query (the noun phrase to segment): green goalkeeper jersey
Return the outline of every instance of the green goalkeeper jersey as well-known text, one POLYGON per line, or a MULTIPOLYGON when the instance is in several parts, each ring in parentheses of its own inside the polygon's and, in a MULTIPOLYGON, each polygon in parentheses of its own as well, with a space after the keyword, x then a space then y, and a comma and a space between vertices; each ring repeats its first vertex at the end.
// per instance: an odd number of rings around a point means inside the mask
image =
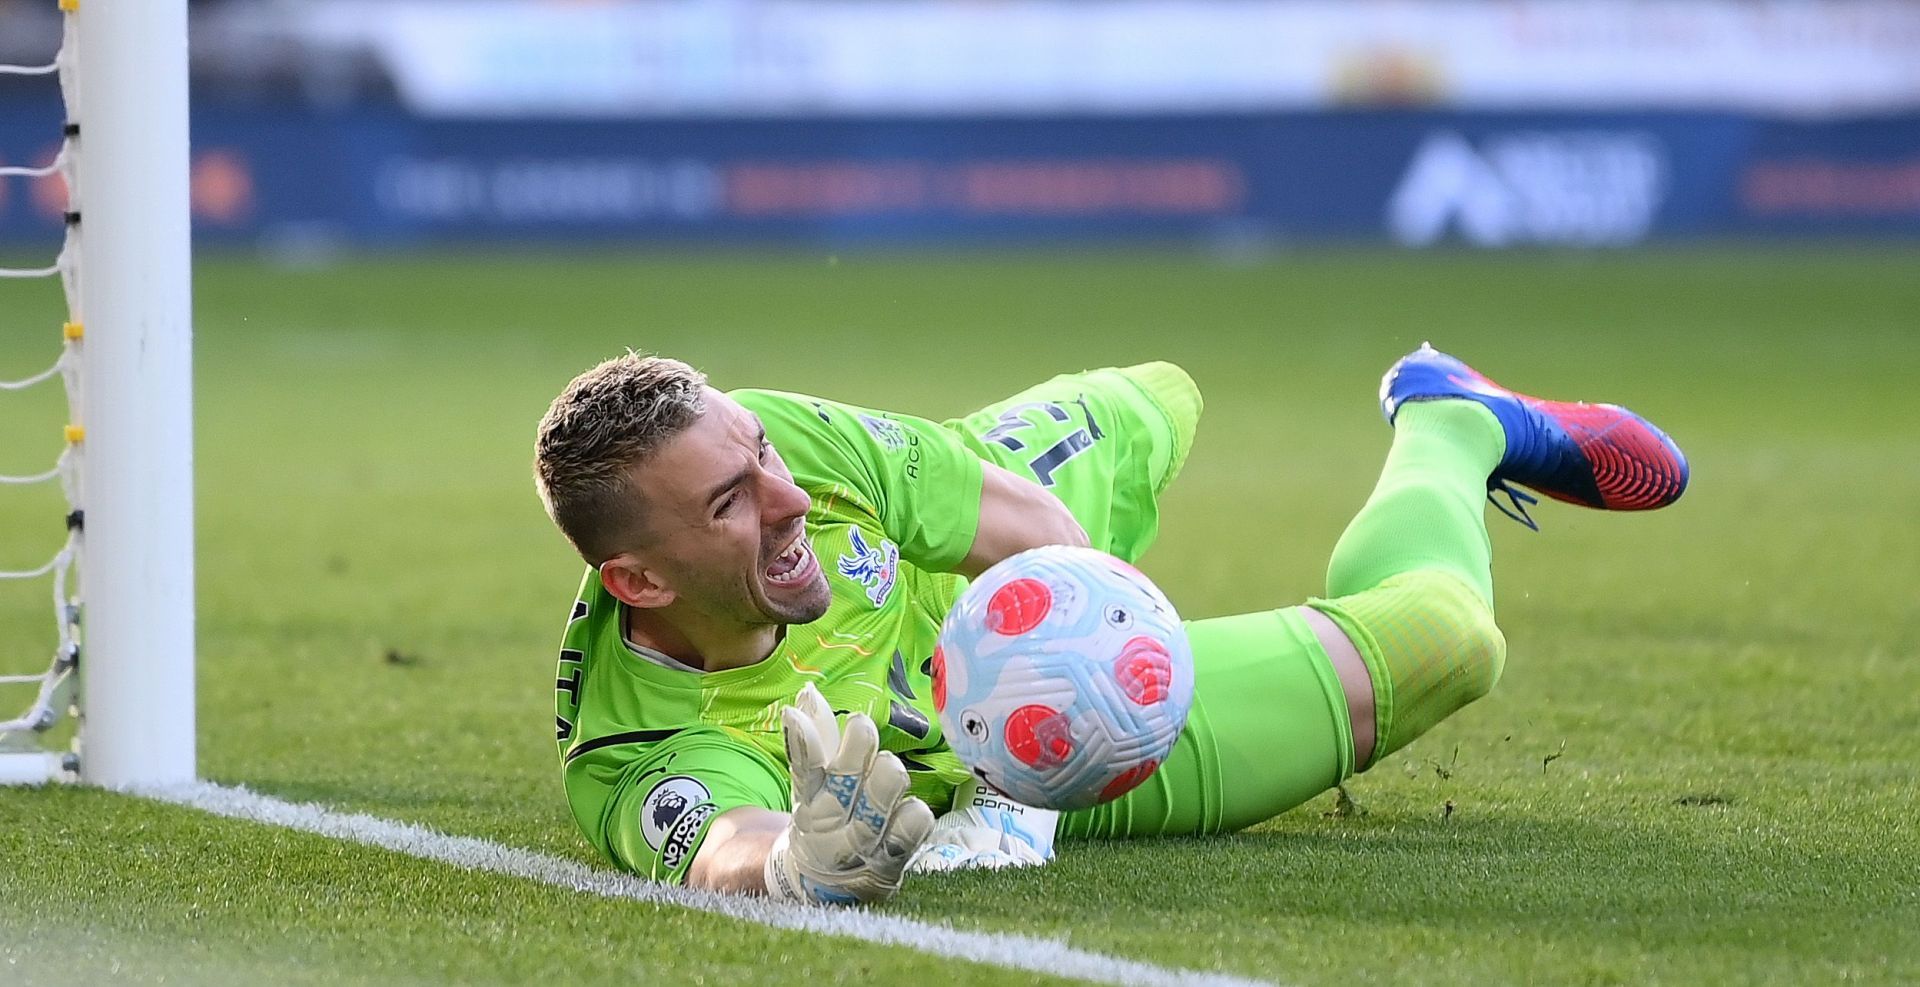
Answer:
POLYGON ((633 647, 624 639, 620 606, 589 571, 571 614, 557 673, 557 733, 568 800, 580 829, 603 854, 627 869, 663 880, 681 881, 713 818, 737 805, 789 810, 789 780, 778 711, 811 681, 838 713, 865 712, 877 723, 883 748, 898 754, 909 772, 912 791, 941 813, 967 772, 945 744, 932 708, 930 664, 940 624, 965 584, 949 572, 971 549, 978 525, 984 461, 1048 488, 1072 512, 1095 546, 1133 562, 1158 534, 1158 496, 1178 471, 1192 442, 1202 405, 1191 378, 1169 363, 1064 374, 960 419, 939 423, 769 390, 732 392, 739 403, 759 416, 770 440, 811 500, 805 528, 831 590, 831 605, 821 620, 789 627, 770 657, 754 665, 707 674, 633 647))
POLYGON ((680 881, 714 816, 738 805, 788 809, 789 783, 779 712, 810 681, 838 713, 865 712, 878 724, 882 748, 897 754, 909 771, 912 791, 940 813, 967 772, 943 741, 931 700, 930 662, 941 622, 965 582, 947 574, 970 550, 978 523, 982 461, 954 431, 922 419, 870 411, 799 395, 766 391, 735 391, 731 396, 760 417, 770 440, 811 500, 805 528, 831 590, 831 606, 819 621, 789 627, 770 657, 753 665, 705 674, 633 646, 624 638, 621 606, 589 570, 574 604, 558 666, 556 728, 569 804, 580 828, 599 850, 627 869, 663 880, 680 881))

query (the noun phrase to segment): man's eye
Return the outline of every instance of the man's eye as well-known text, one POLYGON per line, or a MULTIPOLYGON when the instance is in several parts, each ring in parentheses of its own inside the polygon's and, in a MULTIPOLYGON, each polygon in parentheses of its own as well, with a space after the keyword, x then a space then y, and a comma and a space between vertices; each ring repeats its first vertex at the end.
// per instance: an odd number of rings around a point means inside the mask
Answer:
POLYGON ((759 455, 760 461, 764 463, 772 452, 772 448, 771 443, 767 440, 763 439, 760 444, 759 455))
POLYGON ((728 496, 719 504, 715 512, 715 517, 724 517, 731 513, 739 498, 739 494, 735 493, 728 496))

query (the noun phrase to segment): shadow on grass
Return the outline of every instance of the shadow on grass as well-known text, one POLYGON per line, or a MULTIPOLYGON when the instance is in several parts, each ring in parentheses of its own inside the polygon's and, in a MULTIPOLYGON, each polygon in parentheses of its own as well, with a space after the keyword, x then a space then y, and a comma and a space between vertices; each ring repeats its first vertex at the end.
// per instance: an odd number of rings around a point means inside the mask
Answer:
POLYGON ((1143 957, 1174 951, 1210 958, 1229 969, 1284 978, 1310 971, 1407 962, 1440 947, 1481 975, 1555 975, 1534 966, 1543 954, 1584 955, 1637 981, 1676 975, 1674 964, 1708 963, 1703 975, 1731 973, 1720 963, 1797 964, 1807 973, 1865 959, 1882 967, 1920 968, 1910 933, 1920 915, 1911 878, 1920 871, 1920 849, 1841 847, 1740 818, 1737 808, 1671 805, 1669 813, 1618 819, 1326 820, 1286 816, 1276 828, 1229 836, 1065 844, 1056 863, 1043 870, 962 875, 910 884, 901 906, 924 917, 965 916, 964 924, 1070 935, 1075 944, 1143 957))

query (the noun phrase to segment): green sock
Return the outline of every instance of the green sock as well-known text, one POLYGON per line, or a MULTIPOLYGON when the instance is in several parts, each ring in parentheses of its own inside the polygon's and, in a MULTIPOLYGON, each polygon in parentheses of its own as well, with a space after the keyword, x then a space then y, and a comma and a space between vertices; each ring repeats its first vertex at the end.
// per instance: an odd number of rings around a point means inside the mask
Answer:
POLYGON ((1393 444, 1371 497, 1337 542, 1329 564, 1326 593, 1331 597, 1345 596, 1378 585, 1390 576, 1424 567, 1450 571, 1474 587, 1489 607, 1493 601, 1490 543, 1485 524, 1486 481, 1506 449, 1504 433, 1491 411, 1466 399, 1406 403, 1398 413, 1393 444))
POLYGON ((1473 401, 1443 400, 1406 404, 1398 413, 1394 442, 1374 493, 1338 541, 1329 565, 1327 599, 1312 602, 1347 632, 1367 663, 1374 683, 1376 742, 1370 762, 1376 763, 1491 689, 1504 665, 1505 641, 1493 619, 1490 544, 1484 518, 1486 480, 1504 452, 1504 433, 1491 412, 1473 401))

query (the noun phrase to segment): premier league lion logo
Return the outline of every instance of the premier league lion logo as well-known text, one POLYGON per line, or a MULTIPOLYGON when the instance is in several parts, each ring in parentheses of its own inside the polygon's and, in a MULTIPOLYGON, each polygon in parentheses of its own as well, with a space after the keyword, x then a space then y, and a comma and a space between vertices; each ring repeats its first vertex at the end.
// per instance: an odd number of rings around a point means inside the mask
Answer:
POLYGON ((689 804, 688 800, 682 793, 675 791, 667 791, 662 794, 652 807, 651 820, 652 825, 664 830, 672 826, 689 804))
POLYGON ((643 833, 649 845, 656 850, 661 849, 677 825, 683 822, 689 810, 710 800, 709 790, 695 778, 684 775, 676 775, 662 779, 653 786, 639 810, 643 833))

